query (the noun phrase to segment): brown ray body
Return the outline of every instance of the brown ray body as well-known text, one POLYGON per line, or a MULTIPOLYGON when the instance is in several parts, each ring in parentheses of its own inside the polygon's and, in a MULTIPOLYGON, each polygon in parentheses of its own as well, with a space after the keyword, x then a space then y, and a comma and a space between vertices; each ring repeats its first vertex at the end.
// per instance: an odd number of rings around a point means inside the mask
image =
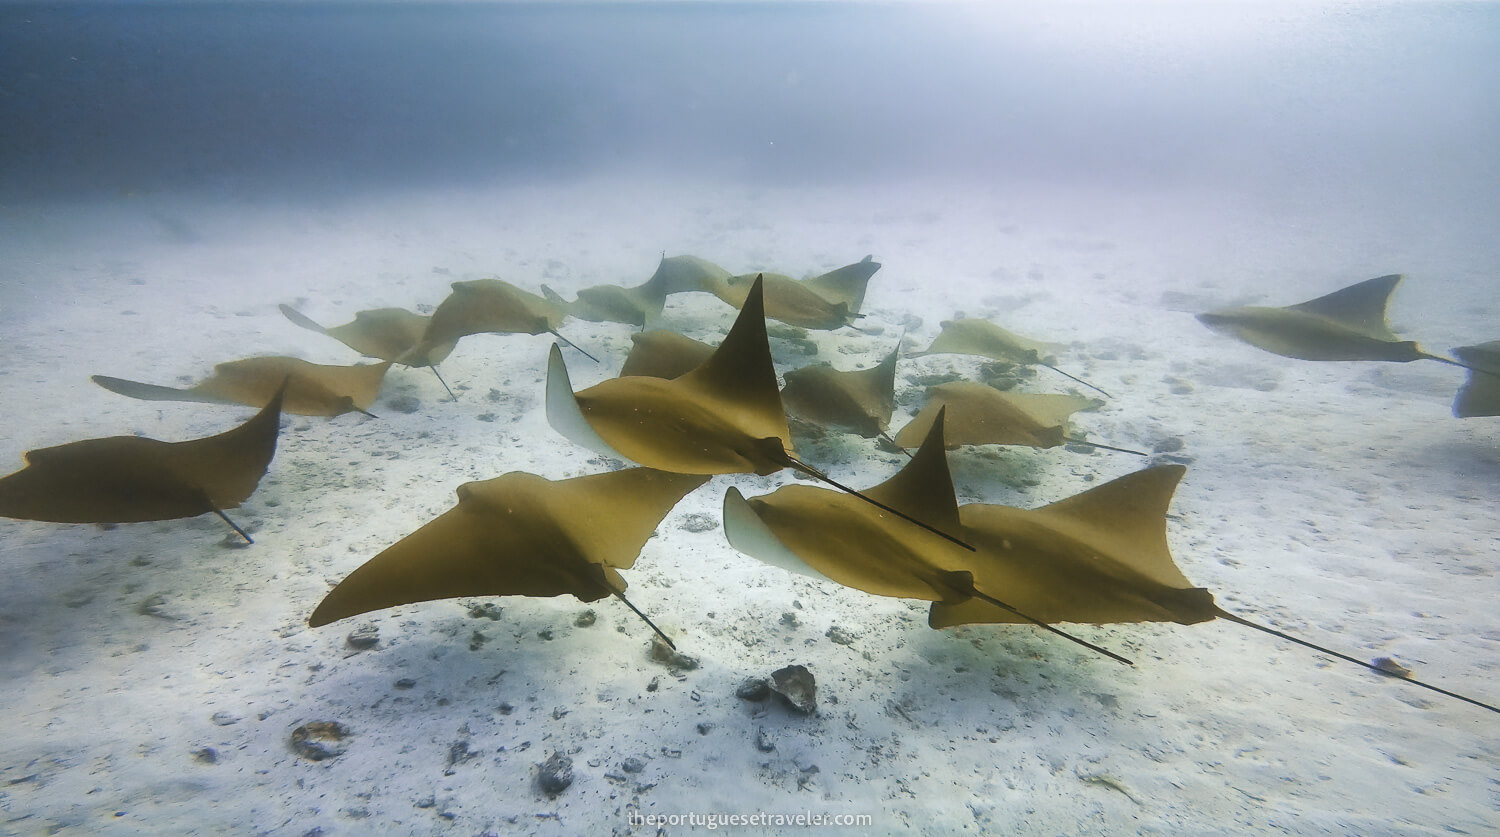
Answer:
POLYGON ((269 356, 245 359, 217 364, 212 376, 190 387, 175 388, 98 375, 90 378, 97 384, 113 392, 133 398, 157 401, 186 401, 241 404, 254 407, 264 406, 284 386, 283 413, 333 417, 349 412, 366 412, 376 399, 391 362, 351 366, 321 365, 290 357, 269 356))
POLYGON ((1291 358, 1318 361, 1354 361, 1358 360, 1400 362, 1428 359, 1451 362, 1422 350, 1416 342, 1403 340, 1389 328, 1387 310, 1390 297, 1403 277, 1397 273, 1364 281, 1309 301, 1285 307, 1242 306, 1197 315, 1197 319, 1208 327, 1266 351, 1291 358))
MULTIPOLYGON (((732 546, 766 562, 880 595, 930 600, 929 625, 935 629, 974 623, 1034 624, 1121 662, 1124 658, 1054 628, 1055 623, 1173 622, 1190 625, 1218 618, 1234 622, 1383 674, 1387 669, 1267 627, 1218 608, 1209 590, 1193 586, 1173 562, 1166 539, 1166 511, 1185 469, 1180 464, 1147 468, 1034 511, 981 503, 957 507, 943 449, 941 413, 921 448, 900 473, 865 494, 909 510, 913 516, 959 534, 976 548, 971 554, 911 527, 896 529, 874 509, 856 507, 841 495, 811 486, 787 486, 767 496, 745 500, 732 488, 725 499, 725 527, 732 546)), ((1405 677, 1408 682, 1498 713, 1499 707, 1405 677)))
POLYGON ((877 365, 866 370, 840 371, 825 364, 805 367, 785 373, 782 398, 788 412, 796 417, 823 426, 846 430, 867 438, 881 436, 887 429, 895 407, 895 371, 899 350, 893 350, 877 365))
POLYGON ((250 538, 223 513, 237 507, 254 492, 274 456, 279 431, 282 397, 278 391, 258 413, 242 425, 215 436, 175 443, 134 436, 122 436, 85 440, 27 452, 25 468, 0 479, 0 516, 59 523, 127 523, 175 519, 215 512, 249 542, 250 538))
POLYGON ((587 603, 612 594, 624 601, 625 581, 617 571, 631 567, 658 524, 679 500, 708 478, 636 468, 557 481, 519 472, 458 487, 458 504, 359 567, 330 592, 309 617, 313 628, 354 615, 405 604, 465 596, 512 595, 543 597, 570 594, 587 603))

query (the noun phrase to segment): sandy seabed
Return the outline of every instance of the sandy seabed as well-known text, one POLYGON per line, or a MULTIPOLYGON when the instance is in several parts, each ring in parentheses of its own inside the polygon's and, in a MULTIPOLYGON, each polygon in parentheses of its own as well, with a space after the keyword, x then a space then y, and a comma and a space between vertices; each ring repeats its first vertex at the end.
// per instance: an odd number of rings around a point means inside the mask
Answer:
MULTIPOLYGON (((443 367, 457 402, 426 371, 393 369, 374 418, 287 419, 271 472, 235 517, 257 540, 242 548, 215 517, 101 528, 0 520, 0 829, 8 833, 657 833, 633 815, 869 815, 871 824, 815 833, 1493 833, 1500 828, 1500 724, 1488 713, 1227 624, 1078 627, 1075 633, 1134 658, 1132 670, 1026 626, 928 630, 923 603, 884 599, 790 575, 734 553, 716 522, 725 488, 765 494, 790 477, 717 477, 670 512, 627 577, 631 596, 700 666, 677 671, 648 658, 650 631, 617 602, 510 598, 411 605, 309 630, 305 618, 338 579, 453 504, 458 484, 522 470, 558 480, 613 467, 549 429, 542 408, 548 336, 468 337, 443 367), (817 676, 819 708, 812 717, 735 697, 738 684, 794 663, 817 676), (314 763, 289 747, 293 729, 332 720, 352 730, 343 756, 314 763), (554 798, 537 788, 538 766, 556 752, 573 759, 574 783, 554 798), (359 652, 345 638, 364 625, 378 628, 379 644, 359 652), (410 414, 385 405, 399 395, 421 402, 410 414)), ((1311 364, 1272 356, 1206 331, 1190 314, 1231 303, 1291 304, 1385 272, 1409 273, 1392 306, 1394 327, 1435 350, 1500 338, 1497 238, 1370 209, 1357 195, 1335 205, 1173 192, 918 183, 848 189, 761 188, 598 179, 560 185, 387 192, 357 200, 222 202, 143 196, 90 205, 13 205, 0 210, 0 460, 17 469, 26 449, 130 432, 173 441, 216 433, 248 417, 247 408, 131 401, 90 384, 91 373, 177 385, 235 357, 285 353, 328 364, 356 361, 345 347, 286 322, 279 302, 335 325, 362 308, 437 305, 454 280, 494 275, 531 289, 645 281, 662 252, 699 254, 732 270, 812 274, 872 255, 885 265, 870 283, 864 332, 813 333, 817 358, 773 339, 779 371, 822 359, 846 369, 875 363, 904 331, 920 347, 954 314, 987 317, 1021 334, 1069 344, 1058 365, 1115 393, 1104 408, 1075 420, 1092 438, 1189 462, 1167 523, 1177 563, 1226 608, 1368 660, 1387 655, 1451 690, 1495 701, 1500 647, 1494 487, 1500 474, 1500 423, 1451 418, 1448 406, 1464 372, 1437 364, 1311 364)), ((1106 452, 986 448, 950 454, 960 500, 1036 507, 1142 467, 1140 458, 1106 452)), ((857 487, 885 480, 904 460, 854 436, 799 440, 800 455, 857 487)), ((567 355, 578 388, 616 371, 630 345, 628 326, 569 321, 563 332, 604 362, 567 355)), ((671 299, 663 325, 716 341, 734 313, 712 297, 688 294, 671 299)), ((977 359, 913 357, 898 367, 898 428, 921 404, 920 375, 977 371, 977 359)), ((1064 392, 1076 386, 1042 369, 1029 389, 1064 392)))

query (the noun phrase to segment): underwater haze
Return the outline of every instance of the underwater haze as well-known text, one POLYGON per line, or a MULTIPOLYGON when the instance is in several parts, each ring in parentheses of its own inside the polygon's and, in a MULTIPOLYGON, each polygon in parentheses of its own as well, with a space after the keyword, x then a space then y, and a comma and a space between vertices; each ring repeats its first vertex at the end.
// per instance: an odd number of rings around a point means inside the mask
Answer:
POLYGON ((1491 4, 1407 3, 858 4, 850 3, 212 3, 7 4, 0 10, 4 191, 15 196, 198 189, 234 195, 272 190, 348 190, 437 181, 532 180, 621 171, 732 178, 752 182, 819 184, 927 175, 947 178, 1202 183, 1233 189, 1340 191, 1375 181, 1409 200, 1470 202, 1494 193, 1500 125, 1492 92, 1500 11, 1491 4))
POLYGON ((0 832, 8 834, 786 834, 1492 834, 1500 823, 1500 523, 1496 519, 1500 329, 1500 4, 1428 2, 806 3, 0 2, 0 832), (813 493, 813 472, 862 490, 894 478, 945 397, 949 439, 994 428, 958 406, 1033 398, 1039 425, 955 446, 922 451, 920 480, 873 492, 976 541, 977 556, 860 502, 813 493), (676 370, 691 368, 735 328, 734 357, 682 387, 617 374, 655 338, 676 370), (986 597, 1042 607, 1063 636, 986 611, 986 597), (666 477, 631 471, 614 446, 645 464, 738 472, 666 477), (1346 655, 1342 660, 1236 624, 1234 616, 1346 655), (698 449, 674 441, 703 415, 717 428, 698 449), (232 467, 205 469, 184 450, 231 450, 232 467), (273 456, 269 398, 288 379, 273 456), (783 435, 763 343, 792 419, 783 435), (888 577, 879 562, 909 547, 915 563, 888 577), (851 401, 888 414, 834 420, 851 401), (688 418, 661 426, 637 418, 675 410, 688 418), (1401 672, 1484 705, 1404 683, 1401 672))

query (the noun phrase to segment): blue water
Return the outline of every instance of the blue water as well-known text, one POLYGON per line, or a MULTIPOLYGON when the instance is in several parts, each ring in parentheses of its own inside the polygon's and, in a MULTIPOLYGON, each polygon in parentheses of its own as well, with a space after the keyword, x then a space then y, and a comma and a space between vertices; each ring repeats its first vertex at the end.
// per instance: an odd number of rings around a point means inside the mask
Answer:
POLYGON ((1480 201, 1500 183, 1493 150, 1500 146, 1500 102, 1492 91, 1500 66, 1500 7, 1493 4, 1109 5, 643 4, 68 3, 0 5, 0 196, 189 189, 241 193, 338 190, 409 182, 542 179, 629 169, 787 183, 824 183, 919 175, 1222 183, 1234 188, 1343 188, 1376 181, 1424 200, 1480 201))

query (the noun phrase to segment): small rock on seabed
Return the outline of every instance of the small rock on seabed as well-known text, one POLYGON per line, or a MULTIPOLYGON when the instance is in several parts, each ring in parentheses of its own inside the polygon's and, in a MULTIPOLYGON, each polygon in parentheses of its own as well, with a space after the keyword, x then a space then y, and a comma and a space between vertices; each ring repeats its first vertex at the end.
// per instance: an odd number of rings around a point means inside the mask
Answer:
POLYGON ((338 757, 347 750, 352 733, 349 728, 339 722, 327 721, 316 721, 298 727, 291 733, 291 746, 293 751, 304 758, 314 761, 321 761, 338 757))

